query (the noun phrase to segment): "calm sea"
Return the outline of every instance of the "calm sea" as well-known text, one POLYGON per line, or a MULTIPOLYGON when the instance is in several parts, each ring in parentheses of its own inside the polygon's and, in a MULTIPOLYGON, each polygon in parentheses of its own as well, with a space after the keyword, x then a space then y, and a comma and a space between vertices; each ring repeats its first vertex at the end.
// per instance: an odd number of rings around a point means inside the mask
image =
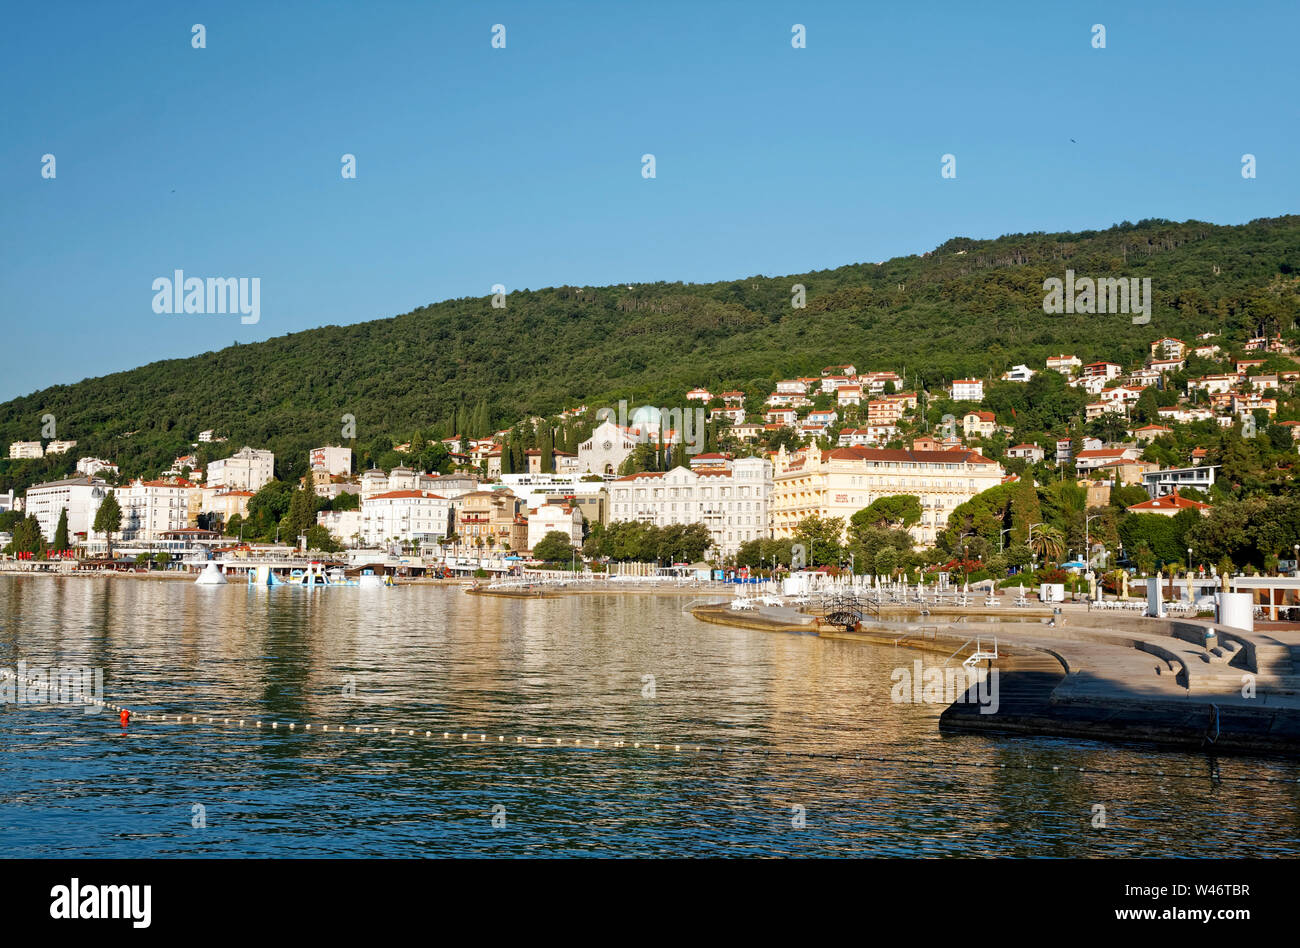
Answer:
POLYGON ((912 651, 704 624, 683 613, 684 597, 603 595, 535 601, 474 597, 457 588, 266 590, 119 579, 1 577, 0 664, 103 668, 105 698, 143 713, 185 714, 184 724, 136 721, 124 730, 112 713, 89 715, 65 705, 0 704, 0 851, 9 856, 873 856, 1293 856, 1300 852, 1299 766, 1285 761, 1166 752, 1088 742, 939 734, 940 705, 893 704, 891 672, 919 657, 912 651), (190 715, 247 720, 244 728, 189 723, 190 715), (660 750, 610 747, 618 740, 662 745, 660 750))

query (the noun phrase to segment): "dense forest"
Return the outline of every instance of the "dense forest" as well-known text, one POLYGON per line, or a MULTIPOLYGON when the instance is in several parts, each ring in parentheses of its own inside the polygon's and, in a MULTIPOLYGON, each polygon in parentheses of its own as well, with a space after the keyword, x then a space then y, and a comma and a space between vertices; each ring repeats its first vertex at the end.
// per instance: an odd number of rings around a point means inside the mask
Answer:
POLYGON ((200 447, 201 464, 246 444, 274 450, 282 481, 306 473, 306 450, 324 443, 352 443, 359 467, 390 453, 393 442, 460 434, 475 436, 584 403, 595 409, 627 398, 634 405, 680 406, 690 387, 738 388, 761 400, 781 377, 818 374, 826 365, 853 362, 859 370, 894 369, 911 385, 935 386, 955 377, 995 378, 1015 363, 1037 364, 1063 349, 1085 360, 1135 361, 1155 336, 1217 331, 1227 340, 1291 330, 1300 310, 1300 217, 1288 216, 1233 226, 1151 220, 1081 233, 1007 235, 993 240, 954 238, 926 254, 781 277, 753 277, 710 284, 662 283, 604 287, 560 287, 514 292, 498 310, 488 296, 444 301, 396 317, 308 331, 50 388, 0 404, 0 444, 40 438, 43 415, 55 415, 59 437, 78 440, 76 451, 39 460, 0 461, 0 491, 70 473, 78 456, 94 455, 119 463, 124 477, 156 474, 189 449, 200 430, 214 429, 230 442, 200 447), (1126 315, 1044 314, 1044 280, 1070 268, 1080 275, 1151 278, 1154 300, 1151 323, 1136 327, 1126 315), (805 287, 806 307, 792 306, 794 285, 805 287), (355 417, 355 439, 343 439, 345 416, 355 417))

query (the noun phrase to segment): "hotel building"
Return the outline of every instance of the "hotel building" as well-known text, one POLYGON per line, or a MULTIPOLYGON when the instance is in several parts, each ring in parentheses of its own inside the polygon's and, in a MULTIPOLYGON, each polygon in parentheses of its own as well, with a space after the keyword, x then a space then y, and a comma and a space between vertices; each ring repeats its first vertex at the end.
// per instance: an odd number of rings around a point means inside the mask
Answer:
POLYGON ((945 527, 953 509, 981 492, 1000 484, 1006 473, 1001 465, 969 449, 935 451, 846 447, 825 451, 810 447, 788 455, 783 448, 777 455, 770 502, 773 536, 783 538, 793 537, 801 520, 814 515, 824 518, 843 517, 846 527, 851 516, 880 497, 904 494, 917 495, 922 505, 922 520, 909 530, 917 544, 930 546, 945 527))
POLYGON ((764 458, 741 458, 732 462, 730 470, 724 468, 692 470, 686 467, 679 467, 667 472, 646 472, 617 479, 609 484, 611 521, 642 521, 662 527, 672 524, 703 523, 709 530, 715 546, 723 556, 735 554, 743 542, 769 537, 769 501, 772 490, 772 463, 764 458))

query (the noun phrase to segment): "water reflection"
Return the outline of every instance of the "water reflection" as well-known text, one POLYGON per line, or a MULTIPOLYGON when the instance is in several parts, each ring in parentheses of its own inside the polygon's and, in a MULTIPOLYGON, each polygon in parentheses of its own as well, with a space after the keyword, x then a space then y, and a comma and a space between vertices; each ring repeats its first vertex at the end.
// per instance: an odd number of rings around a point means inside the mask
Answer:
POLYGON ((228 731, 196 726, 133 725, 125 736, 115 720, 64 709, 0 706, 0 843, 10 855, 399 855, 446 854, 1067 856, 1296 855, 1296 784, 1233 779, 1248 776, 1297 777, 1290 763, 1260 759, 1225 759, 1217 783, 1205 756, 1080 742, 939 735, 939 706, 892 704, 890 671, 915 659, 911 651, 703 624, 680 612, 683 600, 645 596, 589 596, 542 600, 496 599, 438 587, 316 591, 206 587, 147 580, 0 578, 0 664, 103 665, 109 699, 144 710, 505 735, 695 742, 730 749, 724 753, 668 755, 629 750, 463 745, 377 735, 228 731), (192 805, 205 806, 207 828, 191 827, 192 805), (1142 775, 1079 773, 1078 769, 1143 770, 1142 775), (1094 804, 1106 806, 1106 828, 1093 827, 1094 804), (787 751, 843 755, 838 759, 784 755, 787 751), (493 827, 493 807, 504 807, 505 826, 493 827), (807 825, 795 829, 796 806, 804 809, 807 825))

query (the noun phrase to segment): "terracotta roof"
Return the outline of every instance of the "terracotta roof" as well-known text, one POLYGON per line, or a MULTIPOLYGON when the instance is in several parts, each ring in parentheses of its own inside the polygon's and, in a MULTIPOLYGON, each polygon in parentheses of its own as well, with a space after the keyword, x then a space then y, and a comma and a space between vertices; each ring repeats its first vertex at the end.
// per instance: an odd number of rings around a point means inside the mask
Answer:
POLYGON ((1201 510, 1210 509, 1211 505, 1202 503, 1181 497, 1175 489, 1173 493, 1127 507, 1129 511, 1143 511, 1176 509, 1177 510, 1201 510))

